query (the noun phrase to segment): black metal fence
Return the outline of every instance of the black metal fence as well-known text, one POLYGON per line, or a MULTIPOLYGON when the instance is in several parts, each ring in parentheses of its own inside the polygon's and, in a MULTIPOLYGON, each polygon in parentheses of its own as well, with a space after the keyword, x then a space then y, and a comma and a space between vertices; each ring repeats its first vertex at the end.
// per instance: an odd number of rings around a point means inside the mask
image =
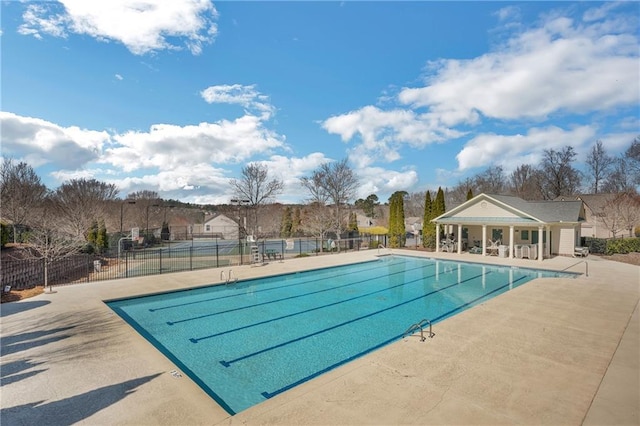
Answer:
MULTIPOLYGON (((277 239, 261 240, 255 242, 205 239, 199 240, 165 242, 162 246, 150 248, 118 251, 108 255, 85 254, 71 256, 50 260, 46 266, 47 285, 59 285, 115 279, 238 265, 279 261, 295 257, 315 256, 327 253, 343 253, 378 246, 378 241, 366 236, 357 238, 336 240, 311 238, 277 239)), ((0 269, 3 292, 9 286, 14 289, 23 289, 45 285, 45 259, 35 260, 6 260, 1 263, 0 269)))

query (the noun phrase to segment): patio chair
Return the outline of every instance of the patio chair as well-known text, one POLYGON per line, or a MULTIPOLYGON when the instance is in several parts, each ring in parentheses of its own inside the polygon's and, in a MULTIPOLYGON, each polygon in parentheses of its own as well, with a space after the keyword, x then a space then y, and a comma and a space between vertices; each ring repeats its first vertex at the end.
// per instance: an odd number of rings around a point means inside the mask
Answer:
POLYGON ((498 255, 499 245, 500 245, 500 241, 499 239, 494 241, 489 240, 489 246, 487 246, 486 251, 487 249, 487 254, 492 255, 498 255))

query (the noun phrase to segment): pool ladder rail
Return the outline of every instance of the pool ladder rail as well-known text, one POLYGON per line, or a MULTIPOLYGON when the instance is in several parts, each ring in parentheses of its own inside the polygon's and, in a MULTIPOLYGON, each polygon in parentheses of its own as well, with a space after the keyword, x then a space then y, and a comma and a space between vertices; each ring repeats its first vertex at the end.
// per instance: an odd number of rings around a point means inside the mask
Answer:
POLYGON ((393 253, 391 249, 386 247, 382 244, 378 244, 377 251, 377 255, 379 256, 383 256, 392 255, 393 253), (382 253, 381 255, 381 250, 385 250, 382 253))
POLYGON ((237 277, 233 277, 233 271, 231 268, 225 276, 225 270, 221 270, 220 275, 220 280, 225 282, 226 285, 233 284, 237 283, 238 279, 237 277))
POLYGON ((432 331, 432 324, 430 320, 426 319, 423 319, 417 323, 411 325, 403 334, 403 338, 409 335, 414 333, 419 330, 420 332, 421 340, 423 343, 426 339, 424 333, 424 328, 427 324, 429 326, 428 337, 432 338, 436 335, 432 331))

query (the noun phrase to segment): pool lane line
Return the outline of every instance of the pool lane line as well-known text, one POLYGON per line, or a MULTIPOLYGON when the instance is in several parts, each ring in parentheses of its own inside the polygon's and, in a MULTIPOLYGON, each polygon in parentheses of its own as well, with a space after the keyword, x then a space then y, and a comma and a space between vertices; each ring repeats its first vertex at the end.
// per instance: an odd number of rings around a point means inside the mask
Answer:
MULTIPOLYGON (((193 343, 198 343, 199 341, 217 337, 223 335, 257 326, 303 314, 352 301, 379 293, 386 292, 395 288, 404 286, 419 281, 415 280, 408 283, 404 283, 357 296, 350 298, 304 310, 258 322, 232 329, 227 330, 214 334, 197 338, 190 338, 189 340, 193 343)), ((434 274, 429 276, 424 276, 420 279, 431 278, 437 275, 434 274)))
MULTIPOLYGON (((332 326, 306 335, 301 336, 279 344, 269 347, 260 350, 228 361, 224 360, 219 361, 223 366, 228 367, 235 363, 288 345, 344 326, 379 314, 399 307, 440 292, 468 281, 482 277, 482 274, 480 274, 447 286, 404 301, 370 313, 332 326)), ((423 279, 421 278, 410 282, 419 281, 423 279)), ((493 273, 490 271, 485 274, 493 273)))
MULTIPOLYGON (((154 312, 174 308, 180 308, 185 306, 225 299, 244 296, 243 292, 238 294, 233 294, 224 296, 216 297, 190 302, 166 306, 158 308, 150 308, 149 311, 154 312)), ((336 272, 326 277, 314 279, 296 283, 273 287, 257 290, 252 292, 257 293, 281 289, 328 279, 341 275, 348 275, 356 273, 360 273, 363 271, 359 270, 341 274, 336 272)), ((271 276, 273 277, 257 278, 246 281, 247 282, 263 279, 275 279, 280 276, 271 276)), ((390 265, 400 265, 400 263, 390 263, 392 264, 387 264, 374 268, 367 269, 372 270, 384 267, 388 267, 390 265)), ((378 262, 380 261, 368 261, 362 263, 371 263, 378 262)), ((352 266, 354 265, 344 265, 337 268, 352 266)), ((299 273, 312 272, 310 271, 303 271, 299 273)))
POLYGON ((120 306, 114 306, 107 303, 107 305, 113 311, 142 337, 154 346, 159 352, 165 356, 172 362, 185 374, 199 386, 216 402, 226 411, 231 415, 235 415, 236 411, 231 408, 220 395, 214 391, 211 387, 184 363, 179 357, 174 354, 172 350, 168 348, 142 326, 138 321, 134 319, 120 306))
MULTIPOLYGON (((176 321, 167 321, 166 324, 171 326, 176 324, 208 318, 223 314, 257 307, 280 302, 330 291, 337 290, 342 288, 364 283, 371 281, 371 280, 380 278, 382 276, 377 276, 372 278, 368 278, 363 280, 352 282, 338 286, 325 288, 311 292, 304 293, 273 300, 247 305, 207 314, 176 321)), ((385 275, 387 277, 420 269, 426 268, 431 265, 422 265, 421 267, 396 272, 385 275)))
MULTIPOLYGON (((264 398, 268 399, 293 388, 318 376, 376 350, 404 337, 404 333, 395 336, 347 358, 324 368, 316 372, 286 386, 271 392, 262 392, 261 394, 264 398)), ((475 299, 455 308, 431 320, 432 324, 447 318, 457 311, 486 297, 511 285, 516 282, 526 278, 523 276, 490 292, 478 297, 475 299)))

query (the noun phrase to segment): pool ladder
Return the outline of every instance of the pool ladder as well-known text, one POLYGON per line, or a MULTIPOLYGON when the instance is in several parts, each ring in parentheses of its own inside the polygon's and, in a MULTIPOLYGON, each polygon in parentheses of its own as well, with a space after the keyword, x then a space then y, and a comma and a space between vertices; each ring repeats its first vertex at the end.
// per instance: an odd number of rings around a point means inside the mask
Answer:
POLYGON ((231 268, 226 276, 224 270, 221 270, 220 275, 220 280, 225 281, 225 284, 233 284, 237 283, 238 279, 237 277, 233 277, 233 271, 231 268))
POLYGON ((419 322, 411 325, 403 334, 403 338, 419 330, 420 331, 421 341, 425 341, 426 339, 424 332, 424 327, 428 324, 429 328, 428 337, 432 338, 436 335, 432 331, 432 325, 430 320, 426 319, 423 319, 419 322))

